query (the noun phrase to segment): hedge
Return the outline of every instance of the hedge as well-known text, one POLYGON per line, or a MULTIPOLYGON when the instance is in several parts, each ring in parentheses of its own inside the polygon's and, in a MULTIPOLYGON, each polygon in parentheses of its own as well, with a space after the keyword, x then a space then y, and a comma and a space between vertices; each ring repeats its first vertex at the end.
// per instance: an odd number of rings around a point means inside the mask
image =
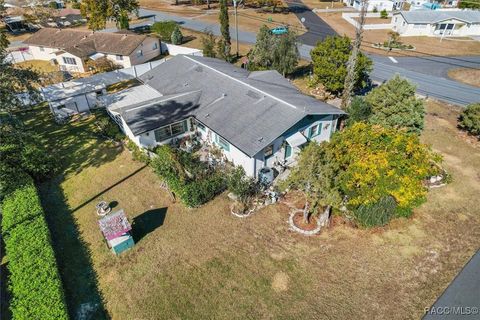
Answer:
POLYGON ((2 233, 4 238, 6 253, 8 258, 9 282, 9 289, 12 294, 12 299, 10 307, 14 319, 69 319, 61 281, 51 242, 50 235, 39 200, 37 192, 31 180, 30 184, 20 188, 5 198, 2 205, 2 233))

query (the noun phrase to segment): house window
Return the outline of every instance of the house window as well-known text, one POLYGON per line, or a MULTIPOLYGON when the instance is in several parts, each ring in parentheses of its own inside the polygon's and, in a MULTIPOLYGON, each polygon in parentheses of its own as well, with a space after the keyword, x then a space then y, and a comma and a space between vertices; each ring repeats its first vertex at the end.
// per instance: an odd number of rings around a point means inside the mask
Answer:
POLYGON ((402 23, 402 26, 405 26, 406 24, 406 22, 404 20, 402 23))
POLYGON ((77 65, 76 59, 75 58, 67 57, 63 57, 63 60, 64 64, 77 65))
POLYGON ((223 149, 227 151, 230 151, 230 145, 227 140, 218 135, 216 135, 216 141, 219 146, 223 149))
POLYGON ((40 45, 39 50, 43 52, 44 51, 45 51, 44 47, 41 46, 40 45))
POLYGON ((158 44, 156 41, 153 45, 152 49, 154 50, 158 49, 158 44))
POLYGON ((181 123, 176 123, 171 125, 172 136, 180 135, 186 131, 186 123, 184 122, 179 122, 181 123))
POLYGON ((320 128, 319 124, 315 124, 317 125, 312 126, 309 131, 309 136, 307 137, 311 138, 317 136, 320 132, 320 128))
POLYGON ((123 60, 123 56, 121 55, 116 55, 116 60, 118 61, 122 61, 123 60))
POLYGON ((292 147, 287 143, 285 146, 285 159, 287 159, 291 157, 292 153, 292 147))
POLYGON ((142 57, 143 55, 143 51, 142 50, 138 50, 136 56, 138 57, 142 57))
POLYGON ((180 135, 187 131, 187 124, 186 120, 169 125, 160 128, 154 131, 156 141, 159 142, 166 140, 166 139, 180 135))
POLYGON ((205 126, 201 123, 200 122, 196 122, 196 125, 200 130, 205 131, 206 131, 206 130, 205 126))
POLYGON ((156 141, 159 142, 160 142, 169 138, 170 136, 171 138, 171 133, 170 126, 165 126, 154 131, 156 141))
POLYGON ((267 158, 273 155, 273 144, 268 146, 264 149, 264 154, 265 158, 267 158))

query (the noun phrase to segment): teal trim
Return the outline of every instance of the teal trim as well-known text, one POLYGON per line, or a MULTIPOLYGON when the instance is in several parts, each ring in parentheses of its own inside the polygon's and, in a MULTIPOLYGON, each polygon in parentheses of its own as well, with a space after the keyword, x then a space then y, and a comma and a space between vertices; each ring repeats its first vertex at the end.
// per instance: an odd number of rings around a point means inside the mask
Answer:
POLYGON ((290 158, 292 154, 292 147, 288 144, 286 144, 285 149, 285 159, 290 158))
POLYGON ((183 122, 184 132, 187 132, 188 131, 188 127, 187 120, 184 120, 183 122))

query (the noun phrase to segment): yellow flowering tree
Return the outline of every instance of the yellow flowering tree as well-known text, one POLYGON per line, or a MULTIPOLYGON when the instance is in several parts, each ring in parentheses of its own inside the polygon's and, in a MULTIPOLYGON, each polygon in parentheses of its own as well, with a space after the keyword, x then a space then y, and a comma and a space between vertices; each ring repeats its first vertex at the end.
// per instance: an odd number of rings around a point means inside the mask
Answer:
POLYGON ((397 215, 407 216, 411 214, 411 210, 423 202, 427 193, 427 189, 424 182, 427 177, 438 174, 441 157, 435 153, 426 145, 420 142, 418 136, 399 130, 360 122, 354 124, 334 136, 328 146, 328 152, 332 154, 334 160, 339 168, 338 179, 341 189, 348 199, 348 205, 352 208, 374 204, 386 197, 393 197, 397 204, 397 215))

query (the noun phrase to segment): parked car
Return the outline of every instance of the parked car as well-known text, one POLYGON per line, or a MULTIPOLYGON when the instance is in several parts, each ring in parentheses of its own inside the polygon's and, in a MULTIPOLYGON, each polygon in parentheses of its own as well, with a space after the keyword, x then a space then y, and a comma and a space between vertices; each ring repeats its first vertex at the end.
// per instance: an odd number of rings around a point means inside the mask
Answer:
POLYGON ((288 33, 288 27, 286 26, 278 26, 280 27, 276 27, 270 30, 271 33, 275 35, 282 35, 288 33))

